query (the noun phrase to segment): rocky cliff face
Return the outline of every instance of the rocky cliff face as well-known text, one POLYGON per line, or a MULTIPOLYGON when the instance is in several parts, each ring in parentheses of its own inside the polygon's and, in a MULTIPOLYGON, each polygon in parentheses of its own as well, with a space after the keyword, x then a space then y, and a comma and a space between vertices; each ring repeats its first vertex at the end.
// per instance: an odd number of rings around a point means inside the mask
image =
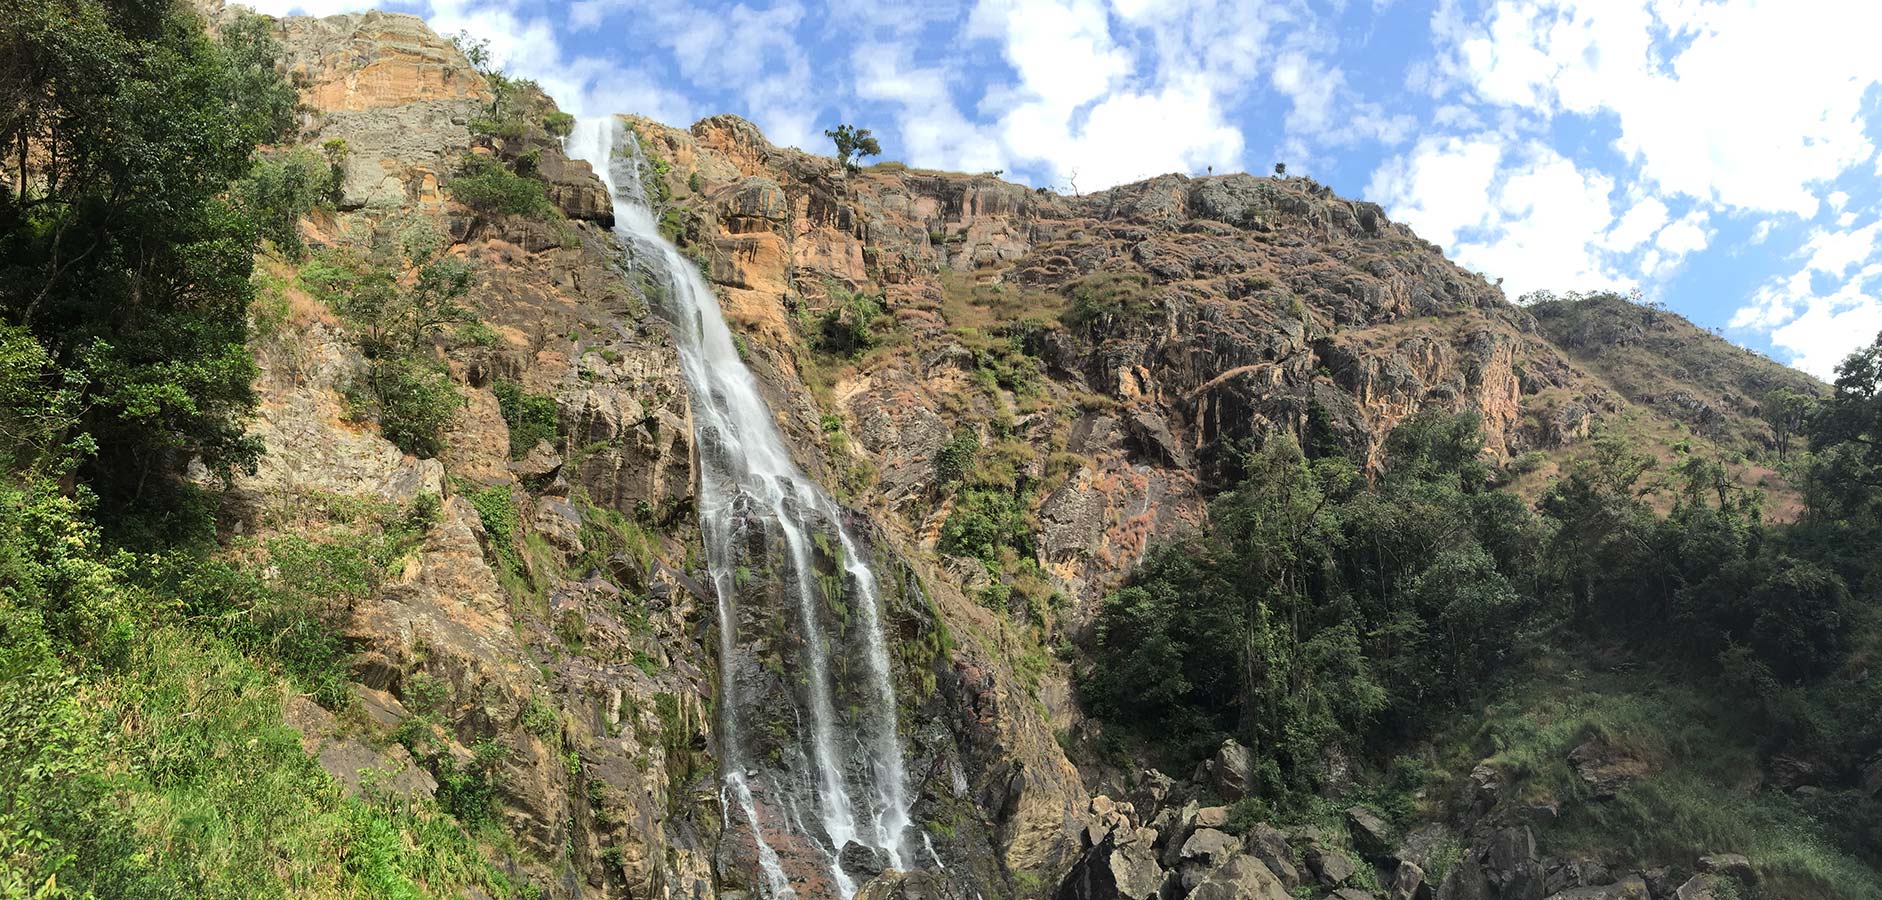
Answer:
MULTIPOLYGON (((1451 263, 1372 204, 1342 200, 1308 179, 1171 176, 1075 198, 991 178, 880 165, 858 172, 769 142, 745 120, 715 116, 684 130, 635 119, 666 228, 704 266, 800 464, 840 495, 895 573, 897 605, 889 626, 916 817, 948 874, 884 877, 865 896, 1046 896, 1076 864, 1088 879, 1137 880, 1170 867, 1132 857, 1189 853, 1160 829, 1198 827, 1179 809, 1163 824, 1093 798, 1060 742, 1091 739, 1052 652, 1153 541, 1194 528, 1240 447, 1270 428, 1376 461, 1385 432, 1426 405, 1482 411, 1493 457, 1557 453, 1625 414, 1671 423, 1665 405, 1590 369, 1602 360, 1451 263), (938 464, 964 435, 1011 478, 1031 540, 997 563, 943 553, 945 524, 961 502, 938 482, 938 464), (866 354, 814 350, 825 322, 860 295, 887 310, 866 354)), ((278 23, 306 104, 303 143, 346 142, 339 202, 303 226, 315 249, 369 251, 392 235, 426 230, 475 272, 466 303, 481 332, 438 337, 431 349, 466 399, 436 460, 409 457, 350 415, 346 395, 369 365, 341 321, 289 261, 269 260, 268 301, 280 320, 260 338, 263 465, 232 492, 229 530, 253 537, 362 529, 362 504, 402 511, 438 498, 434 524, 398 574, 347 609, 345 633, 355 654, 355 702, 333 715, 299 706, 292 718, 336 778, 359 786, 362 768, 388 771, 398 790, 435 795, 451 773, 488 768, 505 837, 488 848, 520 879, 556 897, 709 897, 751 890, 749 859, 723 835, 713 722, 716 625, 693 505, 698 463, 686 384, 645 282, 623 269, 602 184, 539 126, 553 101, 524 87, 529 127, 500 137, 472 128, 492 89, 455 48, 410 16, 373 13, 278 23), (451 200, 447 183, 469 153, 529 163, 559 211, 545 220, 477 213, 451 200), (514 452, 499 387, 551 400, 557 437, 514 452)), ((1195 869, 1198 892, 1274 891, 1250 864, 1195 869)))

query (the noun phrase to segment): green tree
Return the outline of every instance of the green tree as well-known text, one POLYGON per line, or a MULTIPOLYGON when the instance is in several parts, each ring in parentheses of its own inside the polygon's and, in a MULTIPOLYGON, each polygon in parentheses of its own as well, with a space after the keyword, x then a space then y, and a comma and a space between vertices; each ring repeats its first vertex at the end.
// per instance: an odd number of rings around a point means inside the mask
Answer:
POLYGON ((847 124, 840 124, 834 129, 825 131, 826 136, 832 139, 837 150, 839 162, 847 169, 853 171, 859 168, 857 164, 861 157, 879 155, 881 151, 879 143, 873 136, 870 129, 859 129, 847 124))
POLYGON ((1792 437, 1802 429, 1810 414, 1814 400, 1811 396, 1780 387, 1768 392, 1760 401, 1759 414, 1772 428, 1773 438, 1780 461, 1787 460, 1792 437))
POLYGON ((229 185, 249 170, 252 150, 288 134, 294 118, 294 93, 275 70, 275 45, 264 22, 249 17, 230 24, 213 42, 185 4, 110 4, 93 0, 20 0, 0 9, 0 73, 9 101, 0 112, 0 147, 13 150, 12 188, 0 200, 0 319, 31 334, 47 351, 50 389, 70 398, 77 417, 55 442, 64 446, 80 435, 96 450, 81 472, 108 505, 142 501, 169 491, 168 475, 193 458, 218 473, 252 465, 258 446, 244 436, 243 422, 253 405, 254 364, 245 349, 249 278, 258 232, 250 217, 224 199, 229 185))

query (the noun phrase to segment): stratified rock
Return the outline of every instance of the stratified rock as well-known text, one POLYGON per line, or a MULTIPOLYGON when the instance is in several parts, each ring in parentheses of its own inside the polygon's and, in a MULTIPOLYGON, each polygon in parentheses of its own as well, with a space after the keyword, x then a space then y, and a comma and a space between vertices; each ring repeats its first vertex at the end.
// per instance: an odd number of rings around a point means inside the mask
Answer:
POLYGON ((1213 871, 1190 891, 1187 900, 1293 900, 1287 889, 1258 859, 1245 855, 1237 855, 1213 871))

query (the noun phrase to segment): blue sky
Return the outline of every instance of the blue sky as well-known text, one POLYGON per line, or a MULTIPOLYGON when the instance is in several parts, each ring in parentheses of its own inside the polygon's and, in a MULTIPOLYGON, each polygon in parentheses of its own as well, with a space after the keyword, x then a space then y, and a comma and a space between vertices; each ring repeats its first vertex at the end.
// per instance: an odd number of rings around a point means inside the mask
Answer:
POLYGON ((326 14, 377 6, 420 13, 444 34, 463 30, 489 41, 494 57, 516 75, 538 79, 565 108, 586 115, 631 111, 680 125, 722 111, 751 118, 777 143, 828 153, 822 129, 843 121, 874 129, 887 157, 923 167, 1004 172, 1007 178, 1081 193, 1165 172, 1269 171, 1278 161, 1349 196, 1375 200, 1466 267, 1503 280, 1506 292, 1635 289, 1736 341, 1821 376, 1882 330, 1882 210, 1876 149, 1882 137, 1882 0, 977 0, 911 3, 810 0, 686 3, 675 0, 387 0, 259 0, 262 12, 326 14))

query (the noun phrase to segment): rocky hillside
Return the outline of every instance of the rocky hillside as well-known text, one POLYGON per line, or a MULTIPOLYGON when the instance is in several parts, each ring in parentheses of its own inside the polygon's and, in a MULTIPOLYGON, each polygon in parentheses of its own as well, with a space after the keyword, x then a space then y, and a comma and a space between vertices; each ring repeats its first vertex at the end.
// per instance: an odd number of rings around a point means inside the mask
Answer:
MULTIPOLYGON (((772 145, 746 120, 721 115, 684 128, 630 119, 652 166, 645 179, 666 231, 706 270, 801 463, 869 522, 909 586, 890 621, 918 817, 948 875, 882 876, 862 896, 1149 897, 1171 877, 1194 897, 1280 897, 1304 883, 1359 896, 1352 858, 1416 869, 1441 848, 1399 849, 1355 812, 1352 834, 1227 837, 1223 808, 1200 807, 1161 776, 1133 773, 1132 803, 1113 774, 1075 769, 1064 749, 1090 737, 1064 664, 1095 603, 1155 541, 1191 533, 1261 435, 1290 431, 1314 454, 1348 453, 1377 468, 1391 427, 1425 407, 1481 412, 1489 456, 1513 478, 1538 478, 1605 426, 1749 454, 1767 438, 1749 416, 1769 385, 1813 386, 1672 319, 1630 307, 1522 310, 1369 203, 1342 199, 1309 179, 1168 176, 1081 197, 887 163, 851 172, 830 159, 772 145), (1669 358, 1682 366, 1672 387, 1642 365, 1669 358)), ((392 789, 449 806, 469 771, 487 780, 498 825, 478 837, 499 867, 550 897, 714 897, 756 893, 746 849, 726 840, 714 754, 715 621, 692 498, 698 458, 684 380, 649 284, 622 264, 602 183, 560 150, 567 119, 537 89, 482 72, 413 16, 372 13, 275 23, 304 105, 300 144, 325 149, 340 175, 332 204, 300 225, 310 256, 270 255, 258 323, 260 469, 238 480, 222 514, 230 540, 337 539, 435 503, 435 523, 393 572, 343 610, 353 684, 325 705, 295 699, 284 713, 325 769, 352 792, 392 789), (436 259, 463 264, 462 306, 418 342, 458 395, 434 448, 403 446, 384 396, 376 422, 360 406, 388 360, 353 305, 376 272, 418 297, 436 259)), ((1525 829, 1500 821, 1468 858, 1498 890, 1520 878, 1527 896, 1613 881, 1543 866, 1525 829)), ((1648 896, 1640 877, 1576 896, 1648 896)), ((1233 781, 1244 766, 1228 758, 1208 777, 1233 781)), ((1392 896, 1428 896, 1408 872, 1392 896)))
POLYGON ((1343 199, 1308 178, 1168 176, 1073 198, 987 177, 909 169, 892 162, 849 173, 830 159, 772 146, 748 121, 720 115, 683 130, 643 120, 635 123, 656 158, 672 235, 696 251, 723 292, 727 313, 760 350, 803 445, 822 448, 831 480, 850 484, 932 551, 951 508, 936 486, 935 459, 963 428, 1027 480, 1038 533, 1038 560, 1067 596, 1087 601, 1121 574, 1152 539, 1194 526, 1206 497, 1229 480, 1237 452, 1272 427, 1298 434, 1305 446, 1379 463, 1385 435, 1414 411, 1430 407, 1481 412, 1490 456, 1531 492, 1590 436, 1606 428, 1663 449, 1683 440, 1739 460, 1738 478, 1786 490, 1771 469, 1744 463, 1769 457, 1770 429, 1756 417, 1763 395, 1775 386, 1818 392, 1814 381, 1697 329, 1675 315, 1610 298, 1521 309, 1370 203, 1343 199), (892 324, 872 348, 849 354, 817 351, 819 319, 856 294, 876 299, 892 324))

